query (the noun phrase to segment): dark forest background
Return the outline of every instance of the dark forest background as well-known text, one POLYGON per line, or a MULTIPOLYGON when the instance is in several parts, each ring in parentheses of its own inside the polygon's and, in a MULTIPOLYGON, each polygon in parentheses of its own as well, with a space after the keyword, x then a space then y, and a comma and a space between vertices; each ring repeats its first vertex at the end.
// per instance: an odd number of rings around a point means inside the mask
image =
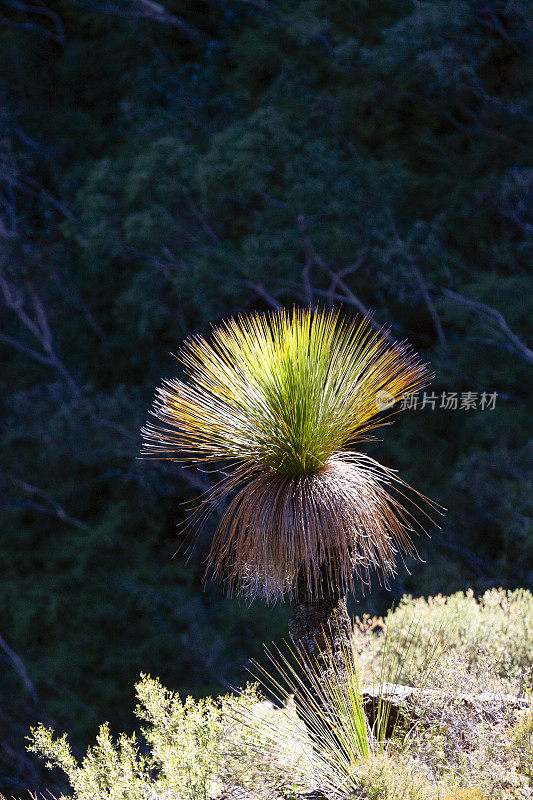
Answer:
POLYGON ((174 558, 184 505, 212 482, 214 476, 138 459, 139 432, 160 379, 180 374, 173 353, 183 338, 238 312, 286 305, 335 304, 350 316, 374 309, 377 322, 390 324, 393 336, 407 339, 431 364, 438 407, 405 411, 369 451, 447 509, 441 528, 418 542, 423 562, 410 561, 388 592, 376 586, 366 597, 354 597, 352 611, 381 613, 405 592, 418 595, 472 588, 531 586, 533 579, 528 384, 533 355, 526 345, 531 308, 532 199, 530 83, 531 24, 527 0, 306 0, 168 0, 0 1, 0 348, 2 355, 0 498, 3 518, 0 593, 0 788, 10 794, 55 783, 24 751, 24 735, 37 718, 69 732, 76 747, 85 747, 104 718, 117 730, 130 727, 133 685, 141 670, 157 675, 171 688, 197 696, 220 693, 246 680, 246 659, 260 655, 263 642, 285 637, 289 609, 227 600, 220 586, 202 586, 203 563, 214 521, 202 530, 188 560, 183 552, 174 558), (439 407, 442 392, 498 393, 495 409, 448 410, 439 407))

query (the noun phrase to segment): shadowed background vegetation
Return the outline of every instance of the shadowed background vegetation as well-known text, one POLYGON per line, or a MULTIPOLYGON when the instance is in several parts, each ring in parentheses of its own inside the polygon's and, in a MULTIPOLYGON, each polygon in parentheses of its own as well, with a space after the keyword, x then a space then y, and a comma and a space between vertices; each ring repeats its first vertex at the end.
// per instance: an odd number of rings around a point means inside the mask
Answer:
POLYGON ((530 152, 531 25, 525 0, 303 2, 98 0, 25 3, 0 0, 0 270, 2 579, 0 583, 0 791, 22 793, 27 786, 54 785, 23 750, 27 728, 36 718, 71 732, 75 746, 85 745, 105 717, 115 729, 128 728, 131 688, 141 670, 159 675, 166 686, 201 697, 243 682, 245 660, 261 653, 262 642, 284 635, 289 610, 226 600, 219 586, 200 586, 213 523, 204 527, 188 559, 178 548, 176 526, 186 514, 182 504, 213 483, 214 476, 138 459, 139 432, 160 376, 179 377, 179 365, 171 356, 183 338, 240 311, 286 306, 336 304, 349 316, 370 309, 432 364, 436 406, 404 412, 381 443, 365 449, 449 510, 440 529, 418 543, 423 562, 409 561, 387 594, 377 586, 365 597, 355 596, 352 611, 382 612, 405 592, 421 594, 531 585, 531 445, 527 442, 528 384, 533 354, 527 346, 532 183, 530 152), (441 392, 498 392, 495 410, 440 408, 441 392))

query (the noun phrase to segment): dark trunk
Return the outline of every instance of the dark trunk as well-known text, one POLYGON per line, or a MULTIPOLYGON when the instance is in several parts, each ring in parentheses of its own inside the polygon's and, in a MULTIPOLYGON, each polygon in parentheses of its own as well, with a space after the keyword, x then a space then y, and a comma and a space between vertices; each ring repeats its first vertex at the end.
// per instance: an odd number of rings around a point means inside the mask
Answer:
POLYGON ((345 664, 347 654, 352 654, 353 642, 353 633, 351 621, 347 611, 346 596, 332 595, 317 599, 306 597, 297 600, 294 604, 294 614, 289 623, 289 630, 293 643, 302 655, 313 663, 323 664, 325 670, 332 657, 337 668, 341 671, 345 664))
MULTIPOLYGON (((301 657, 301 661, 309 663, 320 684, 320 675, 324 677, 327 685, 328 677, 335 684, 339 681, 348 682, 352 673, 354 663, 352 659, 354 643, 352 624, 347 611, 346 595, 329 593, 319 599, 310 597, 303 589, 303 582, 299 581, 297 598, 293 605, 294 613, 289 622, 289 629, 292 640, 301 657), (347 667, 347 660, 352 662, 352 670, 347 667)), ((311 700, 312 707, 318 706, 336 730, 335 714, 332 708, 325 707, 324 694, 302 675, 305 688, 297 692, 295 698, 296 710, 306 726, 311 740, 319 750, 322 738, 319 725, 318 729, 308 723, 305 708, 311 700)), ((338 747, 340 752, 344 746, 339 738, 338 747)), ((319 775, 316 782, 320 785, 319 775)))
POLYGON ((289 630, 293 643, 302 655, 313 663, 318 660, 319 665, 327 669, 327 663, 333 658, 336 667, 340 670, 345 666, 347 653, 351 655, 354 641, 351 621, 347 611, 346 595, 332 590, 330 583, 324 577, 322 597, 314 597, 309 594, 304 575, 299 575, 295 601, 293 605, 294 614, 289 623, 289 630))

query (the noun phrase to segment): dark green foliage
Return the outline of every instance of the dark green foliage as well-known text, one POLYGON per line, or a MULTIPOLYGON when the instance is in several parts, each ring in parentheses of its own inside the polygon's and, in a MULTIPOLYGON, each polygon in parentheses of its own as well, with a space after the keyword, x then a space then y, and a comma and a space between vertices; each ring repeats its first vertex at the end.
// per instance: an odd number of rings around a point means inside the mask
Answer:
MULTIPOLYGON (((528 490, 527 405, 531 352, 526 348, 531 251, 530 75, 531 27, 526 0, 391 2, 166 2, 159 18, 140 13, 144 4, 58 1, 24 11, 5 0, 0 13, 0 237, 2 378, 0 492, 4 516, 0 635, 22 659, 39 698, 31 698, 7 653, 0 651, 0 788, 10 795, 40 781, 22 752, 27 721, 48 717, 83 746, 103 716, 122 726, 131 684, 141 671, 158 673, 167 685, 202 695, 242 681, 244 660, 284 629, 288 609, 239 606, 211 585, 203 594, 200 581, 211 530, 206 526, 187 561, 183 550, 172 560, 185 510, 180 504, 206 488, 212 477, 136 460, 139 431, 160 376, 177 374, 171 355, 184 337, 236 312, 280 304, 336 302, 350 315, 371 307, 397 338, 408 337, 434 369, 437 408, 405 412, 375 455, 449 510, 441 529, 419 547, 426 561, 399 575, 393 595, 530 584, 533 538, 528 490), (452 411, 439 408, 441 392, 499 392, 495 410, 452 411)), ((391 598, 376 586, 358 608, 383 612, 391 598)))

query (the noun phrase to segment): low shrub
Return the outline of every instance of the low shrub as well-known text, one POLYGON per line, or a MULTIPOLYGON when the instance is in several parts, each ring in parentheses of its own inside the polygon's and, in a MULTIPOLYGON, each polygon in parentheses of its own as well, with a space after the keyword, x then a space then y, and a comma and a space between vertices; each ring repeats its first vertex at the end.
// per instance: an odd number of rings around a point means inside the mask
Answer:
MULTIPOLYGON (((490 800, 528 800, 533 797, 533 789, 527 776, 527 726, 516 728, 517 721, 531 712, 517 703, 517 697, 507 693, 513 684, 499 676, 494 667, 493 659, 481 652, 472 661, 467 653, 452 649, 445 654, 433 670, 430 681, 431 692, 421 698, 417 707, 419 721, 410 734, 408 751, 419 765, 423 765, 433 781, 440 781, 460 787, 463 792, 475 788, 490 800), (515 745, 519 739, 522 745, 522 751, 515 745)), ((416 685, 416 675, 411 675, 412 680, 416 685)))
POLYGON ((436 630, 446 646, 462 653, 471 665, 480 659, 490 658, 493 671, 499 676, 522 686, 531 684, 533 668, 533 593, 524 589, 508 591, 501 589, 490 589, 477 599, 473 591, 458 592, 448 597, 439 594, 433 597, 415 599, 408 595, 404 596, 396 609, 390 611, 384 619, 366 616, 357 620, 359 630, 363 635, 360 639, 361 659, 367 662, 372 659, 372 651, 379 655, 383 632, 400 618, 408 624, 414 620, 419 628, 418 640, 414 645, 418 651, 420 662, 424 660, 426 646, 431 642, 436 630))
POLYGON ((90 748, 80 764, 76 761, 65 736, 57 738, 52 730, 40 725, 32 730, 28 749, 45 758, 49 768, 57 767, 67 775, 73 794, 57 800, 209 800, 229 789, 246 788, 258 797, 269 796, 275 788, 278 793, 295 786, 301 771, 299 754, 289 745, 280 751, 281 766, 272 758, 264 760, 265 741, 276 726, 284 727, 284 712, 275 711, 271 704, 263 700, 254 687, 249 686, 238 696, 229 694, 216 700, 208 698, 195 702, 190 696, 184 701, 176 694, 165 689, 157 679, 142 675, 136 689, 138 704, 134 714, 144 723, 142 730, 144 741, 141 747, 135 736, 120 735, 114 744, 107 723, 101 726, 94 746, 90 748), (263 723, 250 728, 238 723, 245 709, 263 723))

